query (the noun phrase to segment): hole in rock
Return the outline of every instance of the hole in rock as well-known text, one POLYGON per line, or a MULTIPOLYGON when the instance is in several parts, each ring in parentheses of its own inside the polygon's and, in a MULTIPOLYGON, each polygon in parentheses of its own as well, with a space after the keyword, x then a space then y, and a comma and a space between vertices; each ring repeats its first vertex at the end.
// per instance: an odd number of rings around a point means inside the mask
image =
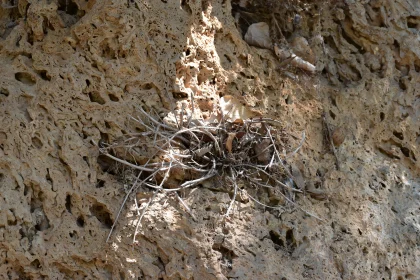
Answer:
POLYGON ((109 94, 109 96, 110 100, 114 102, 118 102, 119 100, 119 99, 116 95, 112 94, 109 94))
POLYGON ((24 84, 32 86, 33 85, 37 82, 36 81, 34 77, 28 73, 23 72, 19 72, 15 74, 15 79, 23 83, 24 84))
POLYGON ((9 90, 4 88, 0 88, 0 95, 3 95, 7 97, 8 95, 9 97, 10 92, 9 94, 9 90))
POLYGON ((46 70, 39 70, 41 71, 37 71, 37 72, 42 79, 47 81, 51 81, 51 77, 46 70))
POLYGON ((403 79, 400 78, 399 81, 399 85, 400 89, 402 89, 404 91, 408 90, 407 89, 406 83, 405 83, 403 79))
POLYGON ((286 242, 288 246, 292 245, 294 243, 294 239, 293 230, 289 229, 288 231, 287 229, 286 236, 286 242))
POLYGON ((99 166, 103 172, 108 173, 112 175, 116 175, 115 168, 115 161, 104 155, 100 155, 97 159, 97 162, 99 166))
MULTIPOLYGON (((27 42, 31 45, 33 45, 34 41, 34 37, 33 32, 29 32, 31 33, 28 33, 27 38, 27 42)), ((19 47, 19 41, 15 44, 17 44, 17 47, 19 47)))
POLYGON ((394 40, 394 44, 393 44, 397 51, 399 52, 400 48, 400 45, 398 41, 396 40, 394 40))
POLYGON ((149 90, 153 88, 153 84, 149 83, 148 83, 141 85, 140 89, 141 88, 143 90, 149 90))
POLYGON ((77 15, 79 9, 77 5, 74 1, 70 0, 59 0, 58 3, 58 10, 63 11, 68 14, 71 15, 77 15))
POLYGON ((382 112, 380 112, 380 119, 382 122, 385 118, 385 114, 382 112))
POLYGON ((227 248, 220 244, 214 244, 212 248, 212 249, 217 251, 221 253, 222 257, 221 261, 226 265, 224 267, 228 269, 230 271, 232 268, 232 260, 236 257, 237 257, 233 251, 227 248))
POLYGON ((329 113, 332 119, 335 120, 336 116, 330 109, 329 113))
POLYGON ((188 97, 188 94, 184 92, 173 92, 173 95, 174 99, 180 100, 178 99, 184 99, 188 97))
POLYGON ((192 10, 189 5, 188 2, 188 0, 181 0, 181 9, 187 12, 188 14, 192 14, 192 10))
POLYGON ((71 206, 72 206, 71 199, 71 195, 67 195, 66 198, 65 206, 68 212, 71 213, 72 213, 71 206))
POLYGON ((73 239, 78 239, 78 236, 77 231, 73 230, 75 231, 69 232, 69 236, 73 239))
POLYGON ((367 247, 364 247, 362 251, 363 253, 363 255, 367 255, 368 254, 368 250, 367 247))
POLYGON ((105 101, 98 92, 90 92, 89 95, 90 101, 93 102, 97 103, 101 105, 104 105, 106 102, 105 101))
POLYGON ((404 139, 403 133, 395 131, 393 131, 393 135, 399 139, 401 140, 405 140, 404 139))
POLYGON ((407 27, 410 28, 417 29, 417 28, 419 25, 420 21, 420 17, 416 16, 411 16, 407 17, 407 27))
POLYGON ((100 143, 99 143, 101 147, 104 143, 109 143, 109 139, 110 139, 109 135, 106 133, 100 132, 101 140, 100 138, 100 143))
POLYGON ((76 221, 78 226, 80 227, 84 227, 85 223, 85 221, 83 217, 84 216, 79 216, 76 221))
POLYGON ((96 203, 90 208, 90 212, 96 217, 101 224, 107 228, 111 228, 113 222, 110 215, 109 211, 107 210, 105 206, 98 203, 96 203))
POLYGON ((37 148, 37 149, 41 149, 43 145, 43 144, 39 138, 38 137, 34 137, 33 136, 32 141, 33 146, 37 148))
POLYGON ((273 231, 271 231, 269 232, 270 238, 274 244, 274 248, 277 250, 278 250, 283 247, 284 247, 284 243, 283 241, 277 233, 273 231))
POLYGON ((96 188, 101 188, 105 186, 105 181, 103 180, 98 179, 96 184, 96 188))
POLYGON ((405 157, 409 157, 410 155, 410 150, 409 149, 405 147, 401 147, 400 149, 402 153, 403 153, 405 157))
POLYGON ((36 260, 32 261, 30 265, 34 268, 38 269, 41 268, 41 265, 39 260, 38 259, 34 259, 36 260))

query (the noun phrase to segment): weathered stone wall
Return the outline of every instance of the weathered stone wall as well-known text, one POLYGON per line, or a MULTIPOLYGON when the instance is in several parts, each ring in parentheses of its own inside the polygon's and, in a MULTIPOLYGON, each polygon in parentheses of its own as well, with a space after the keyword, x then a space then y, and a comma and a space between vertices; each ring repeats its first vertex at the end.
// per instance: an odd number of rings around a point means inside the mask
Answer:
MULTIPOLYGON (((105 0, 3 1, 0 10, 0 273, 4 279, 364 279, 420 279, 420 149, 420 4, 417 0, 333 1, 329 3, 262 2, 243 11, 233 11, 230 0, 160 0, 113 1, 105 0), (220 219, 230 201, 229 193, 218 191, 217 182, 209 182, 184 196, 197 218, 194 222, 175 197, 160 195, 145 216, 137 244, 133 247, 132 242, 137 213, 130 199, 109 243, 105 241, 129 184, 110 160, 100 155, 96 143, 112 141, 137 127, 127 119, 129 114, 136 115, 136 106, 142 106, 164 117, 173 109, 191 106, 188 97, 192 92, 196 96, 196 113, 206 117, 217 106, 220 96, 233 94, 254 110, 277 119, 297 133, 306 131, 306 142, 292 161, 302 175, 306 188, 320 195, 297 195, 296 203, 306 210, 323 218, 322 223, 290 205, 279 211, 269 211, 246 199, 238 199, 233 217, 226 221, 220 219), (239 27, 270 18, 270 11, 279 16, 278 25, 289 43, 306 38, 319 75, 311 76, 296 70, 294 80, 285 74, 285 68, 277 69, 280 63, 272 51, 248 46, 239 27), (332 129, 341 128, 345 133, 345 140, 336 151, 339 165, 324 138, 323 112, 332 129), (297 13, 300 17, 299 26, 293 21, 297 13), (239 23, 241 13, 248 21, 239 23)), ((261 190, 258 195, 262 201, 278 201, 275 193, 261 190)))

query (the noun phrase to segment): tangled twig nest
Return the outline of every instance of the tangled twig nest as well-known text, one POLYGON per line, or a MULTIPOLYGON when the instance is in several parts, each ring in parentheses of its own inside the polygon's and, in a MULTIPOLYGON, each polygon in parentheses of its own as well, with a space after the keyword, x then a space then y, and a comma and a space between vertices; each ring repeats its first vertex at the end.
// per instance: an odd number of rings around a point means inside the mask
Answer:
MULTIPOLYGON (((287 166, 286 159, 294 155, 301 147, 305 138, 304 132, 299 145, 288 154, 285 149, 288 136, 283 130, 275 129, 272 124, 277 122, 272 119, 259 117, 245 120, 239 119, 228 121, 225 117, 213 118, 211 122, 186 116, 183 110, 176 120, 176 124, 171 124, 151 115, 141 108, 138 109, 141 116, 131 119, 142 126, 144 132, 126 135, 123 140, 101 148, 101 152, 108 157, 133 169, 138 171, 137 179, 128 192, 123 202, 109 234, 108 240, 123 208, 130 194, 136 189, 141 186, 154 190, 155 194, 150 198, 139 217, 134 238, 147 207, 151 204, 157 192, 174 193, 178 199, 194 219, 196 219, 187 205, 178 194, 178 191, 196 186, 213 177, 220 176, 233 188, 233 196, 224 216, 228 217, 232 210, 238 192, 243 190, 238 188, 239 180, 253 187, 280 188, 280 193, 286 201, 298 207, 293 200, 293 192, 302 193, 302 189, 294 187, 293 178, 287 166)), ((277 208, 269 206, 259 201, 245 192, 248 197, 255 202, 266 207, 277 208)), ((305 211, 309 215, 317 217, 305 211)))

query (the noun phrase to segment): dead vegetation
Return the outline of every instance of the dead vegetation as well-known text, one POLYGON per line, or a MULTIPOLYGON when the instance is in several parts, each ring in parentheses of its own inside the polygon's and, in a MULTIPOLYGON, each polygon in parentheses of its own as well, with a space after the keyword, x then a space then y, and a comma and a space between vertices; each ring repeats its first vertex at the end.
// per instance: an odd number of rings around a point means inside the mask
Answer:
POLYGON ((301 73, 312 75, 316 74, 316 57, 312 48, 316 45, 324 45, 323 38, 315 29, 310 33, 302 31, 309 25, 320 26, 321 11, 328 2, 322 1, 312 1, 290 0, 285 1, 265 0, 261 1, 247 0, 237 0, 232 2, 232 13, 235 18, 236 24, 240 32, 244 35, 244 39, 249 45, 270 50, 274 52, 280 62, 276 68, 279 71, 285 76, 293 80, 298 80, 301 73))
MULTIPOLYGON (((224 216, 228 217, 232 212, 238 193, 242 194, 262 206, 272 208, 282 208, 283 205, 270 206, 260 201, 246 192, 245 188, 267 188, 280 194, 286 204, 299 208, 310 216, 317 217, 300 208, 294 201, 295 193, 300 193, 304 191, 295 184, 288 161, 302 147, 305 137, 304 132, 301 139, 292 139, 285 131, 277 121, 269 118, 257 117, 244 119, 240 117, 249 115, 244 108, 237 108, 230 97, 229 102, 221 103, 224 107, 219 109, 217 114, 206 120, 202 119, 192 119, 193 113, 188 114, 183 108, 179 114, 173 113, 175 122, 171 123, 147 112, 142 107, 137 108, 139 115, 130 119, 142 128, 142 132, 126 135, 122 140, 100 148, 102 154, 136 171, 136 179, 128 191, 116 217, 108 237, 108 241, 128 198, 140 187, 149 189, 152 193, 145 202, 142 212, 138 211, 138 220, 133 243, 142 219, 146 211, 158 192, 173 193, 188 212, 195 220, 194 214, 178 193, 187 188, 199 186, 205 181, 216 177, 221 178, 233 194, 224 216), (300 141, 295 147, 291 149, 291 143, 300 141)), ((134 199, 138 210, 140 204, 134 195, 134 199)), ((190 103, 194 104, 193 97, 190 103)))

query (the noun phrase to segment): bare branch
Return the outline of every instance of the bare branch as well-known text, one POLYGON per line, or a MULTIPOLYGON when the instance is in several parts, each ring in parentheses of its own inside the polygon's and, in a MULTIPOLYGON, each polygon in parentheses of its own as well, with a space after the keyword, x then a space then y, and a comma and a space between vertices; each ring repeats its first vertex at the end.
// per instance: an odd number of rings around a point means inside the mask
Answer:
POLYGON ((237 193, 238 188, 236 180, 236 175, 233 169, 231 167, 230 169, 231 173, 231 177, 234 187, 234 193, 228 208, 224 216, 229 218, 230 212, 236 199, 237 193))
POLYGON ((179 195, 178 192, 175 192, 177 198, 187 211, 191 216, 195 222, 197 222, 197 218, 195 216, 192 212, 191 210, 184 201, 179 195))
POLYGON ((145 214, 148 208, 149 207, 156 196, 157 194, 156 190, 153 195, 149 200, 145 206, 143 210, 141 215, 139 217, 137 221, 136 227, 135 230, 133 237, 133 245, 136 241, 136 236, 138 232, 138 231, 141 221, 145 214))

